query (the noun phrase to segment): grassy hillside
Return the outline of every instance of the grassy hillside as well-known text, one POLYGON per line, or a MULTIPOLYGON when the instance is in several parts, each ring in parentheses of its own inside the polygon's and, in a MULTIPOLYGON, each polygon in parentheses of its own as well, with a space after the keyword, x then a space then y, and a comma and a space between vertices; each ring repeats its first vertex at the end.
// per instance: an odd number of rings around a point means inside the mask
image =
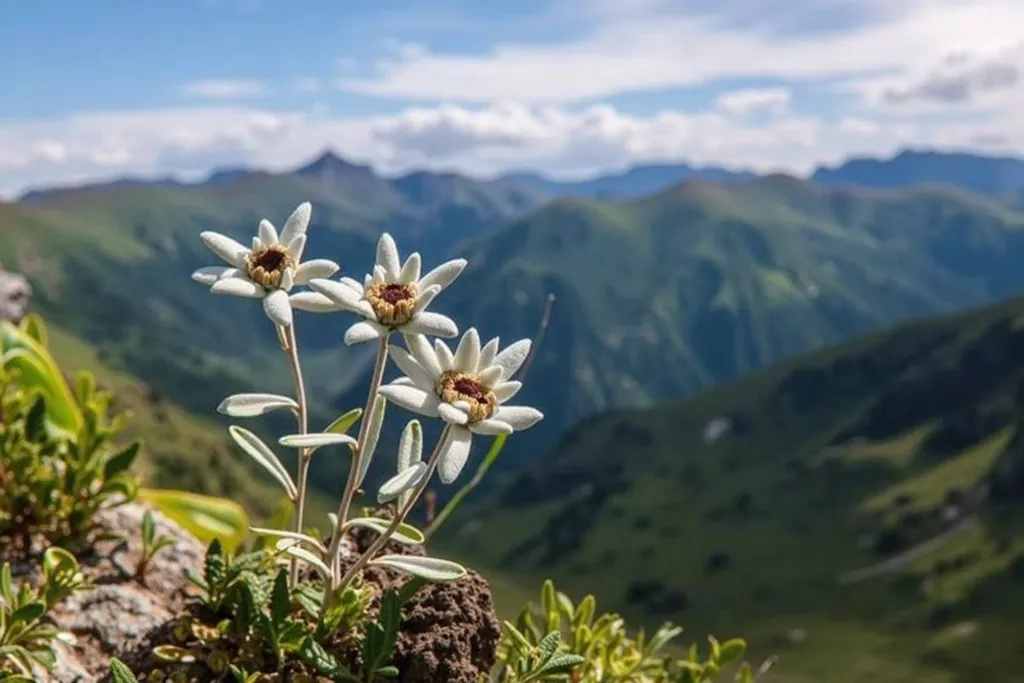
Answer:
POLYGON ((585 421, 526 471, 504 478, 497 492, 456 518, 441 541, 462 554, 525 580, 550 575, 575 592, 592 591, 630 617, 651 623, 668 618, 684 623, 693 638, 708 631, 748 635, 757 652, 781 656, 774 679, 783 683, 1008 683, 1019 680, 1024 661, 1020 627, 1024 594, 1024 299, 977 312, 916 322, 790 361, 685 401, 643 410, 609 412, 585 421))
MULTIPOLYGON (((573 424, 597 411, 679 398, 783 359, 918 316, 960 310, 1024 291, 1024 215, 967 192, 923 188, 896 191, 828 189, 780 175, 747 181, 688 183, 639 201, 614 204, 582 199, 558 200, 495 234, 476 240, 462 252, 471 265, 439 302, 464 328, 475 324, 485 337, 497 335, 507 341, 535 335, 548 292, 557 296, 550 326, 519 400, 542 409, 547 419, 511 442, 500 466, 545 450, 573 424)), ((337 406, 359 405, 356 395, 341 396, 337 406)))

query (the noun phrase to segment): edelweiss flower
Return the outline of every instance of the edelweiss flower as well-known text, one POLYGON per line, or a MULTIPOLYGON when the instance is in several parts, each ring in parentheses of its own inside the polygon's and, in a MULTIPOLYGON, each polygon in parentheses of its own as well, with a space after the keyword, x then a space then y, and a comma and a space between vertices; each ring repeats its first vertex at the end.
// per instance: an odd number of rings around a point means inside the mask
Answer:
POLYGON ((456 323, 446 316, 425 310, 435 297, 456 279, 467 263, 464 259, 451 260, 439 266, 421 278, 421 256, 413 252, 402 265, 393 237, 384 232, 377 243, 376 260, 372 275, 367 275, 362 285, 352 278, 344 277, 337 281, 316 278, 309 283, 311 288, 343 308, 361 315, 365 319, 347 329, 344 340, 347 345, 377 339, 389 332, 398 331, 404 334, 425 334, 448 338, 458 335, 456 323))
POLYGON ((251 249, 220 233, 205 230, 200 236, 208 248, 228 263, 231 267, 206 267, 193 272, 192 279, 201 284, 210 285, 212 293, 262 299, 266 315, 277 325, 288 327, 292 322, 292 307, 310 310, 328 310, 335 308, 329 300, 313 292, 298 293, 288 297, 294 285, 308 284, 313 278, 329 277, 339 270, 339 265, 327 259, 315 259, 302 263, 301 259, 307 239, 306 233, 311 215, 311 204, 305 201, 297 207, 287 220, 279 237, 273 225, 266 218, 260 222, 258 233, 253 239, 251 249))
POLYGON ((493 338, 482 349, 476 328, 471 328, 463 336, 454 354, 442 340, 435 340, 433 348, 422 334, 406 335, 407 351, 395 346, 389 347, 391 357, 406 376, 380 388, 379 393, 391 401, 411 411, 430 417, 441 417, 451 428, 446 450, 439 455, 438 470, 441 481, 447 484, 455 480, 464 466, 470 451, 473 433, 489 435, 508 434, 530 428, 543 418, 543 413, 532 407, 502 405, 520 390, 522 382, 510 380, 528 356, 531 344, 529 339, 517 341, 498 354, 499 338, 493 338))

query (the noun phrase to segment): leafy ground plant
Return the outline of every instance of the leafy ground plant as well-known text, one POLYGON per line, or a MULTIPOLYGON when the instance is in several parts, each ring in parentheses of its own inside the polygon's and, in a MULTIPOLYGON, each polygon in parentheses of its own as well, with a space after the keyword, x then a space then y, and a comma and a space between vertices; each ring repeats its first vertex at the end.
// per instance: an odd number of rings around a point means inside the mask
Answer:
POLYGON ((682 633, 682 628, 666 622, 649 638, 642 630, 633 637, 628 634, 624 620, 615 613, 596 614, 596 597, 587 594, 577 605, 548 580, 542 587, 539 606, 532 603, 525 606, 514 623, 506 621, 498 662, 490 677, 491 683, 510 681, 569 681, 573 683, 712 683, 731 666, 737 666, 733 679, 738 683, 752 683, 766 672, 770 663, 756 672, 745 662, 739 663, 746 649, 745 640, 732 639, 722 643, 710 636, 707 656, 701 657, 695 644, 683 656, 669 652, 670 643, 682 633))
POLYGON ((294 396, 250 392, 226 397, 217 411, 234 418, 254 418, 279 409, 294 413, 297 431, 280 437, 277 445, 297 451, 296 472, 290 472, 273 448, 250 429, 234 424, 227 431, 236 444, 277 481, 296 510, 291 528, 251 528, 254 533, 273 542, 248 552, 228 553, 217 540, 209 545, 204 575, 191 578, 205 592, 199 609, 178 621, 167 640, 152 651, 166 672, 190 680, 303 680, 303 676, 368 683, 402 675, 392 662, 406 604, 424 584, 464 580, 468 570, 453 561, 430 557, 423 551, 424 534, 407 520, 435 474, 444 485, 454 483, 468 461, 475 436, 499 437, 532 427, 544 416, 535 408, 507 404, 523 386, 513 378, 530 353, 531 341, 523 339, 500 350, 497 337, 483 344, 476 329, 467 329, 454 350, 442 340, 459 336, 455 321, 426 309, 464 270, 465 260, 451 260, 423 275, 420 254, 414 253, 402 262, 390 234, 380 236, 374 266, 361 282, 347 277, 331 280, 340 267, 326 259, 303 260, 312 206, 305 202, 292 213, 279 234, 270 221, 262 220, 249 248, 219 233, 203 232, 200 239, 228 265, 200 269, 192 277, 215 293, 260 300, 294 378, 294 396), (296 330, 296 310, 320 313, 348 312, 360 317, 345 333, 345 344, 375 342, 376 358, 365 405, 347 412, 321 430, 312 430, 296 330), (391 506, 382 513, 352 514, 356 494, 361 491, 376 449, 388 402, 444 424, 439 439, 425 458, 422 423, 412 418, 402 430, 393 477, 376 488, 376 503, 391 506), (321 449, 346 448, 352 461, 337 512, 329 516, 331 533, 323 539, 307 531, 306 510, 310 461, 321 449), (398 573, 409 578, 382 589, 368 580, 368 572, 398 573), (405 375, 385 386, 382 381, 389 359, 405 375), (353 539, 355 534, 373 537, 361 547, 353 539))
POLYGON ((44 391, 27 387, 25 374, 30 366, 5 362, 0 368, 0 483, 0 539, 6 544, 28 545, 36 535, 52 543, 81 546, 92 529, 95 515, 100 509, 126 503, 135 497, 138 482, 127 472, 139 453, 139 443, 118 447, 111 442, 121 426, 122 416, 107 419, 111 395, 96 388, 93 377, 85 372, 78 376, 75 393, 82 417, 72 433, 54 422, 53 399, 44 391))
POLYGON ((49 547, 42 557, 42 579, 37 588, 33 588, 26 582, 16 589, 13 582, 11 565, 5 562, 0 569, 0 680, 12 683, 30 683, 35 680, 32 668, 37 665, 49 671, 55 663, 55 655, 52 648, 55 640, 70 641, 73 637, 46 624, 45 619, 53 606, 76 591, 90 588, 86 578, 79 569, 78 561, 67 551, 57 547, 49 547))

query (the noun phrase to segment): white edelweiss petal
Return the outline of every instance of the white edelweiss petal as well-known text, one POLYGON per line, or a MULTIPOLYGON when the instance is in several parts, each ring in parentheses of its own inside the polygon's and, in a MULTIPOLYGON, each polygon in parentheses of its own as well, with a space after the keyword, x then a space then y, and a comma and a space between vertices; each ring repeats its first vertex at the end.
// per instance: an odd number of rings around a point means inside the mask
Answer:
POLYGON ((386 328, 369 321, 360 321, 349 327, 344 336, 344 343, 348 346, 364 342, 378 339, 386 333, 386 328))
POLYGON ((425 311, 420 313, 407 323, 399 328, 405 333, 423 334, 443 338, 452 338, 457 336, 458 330, 454 321, 446 316, 435 312, 425 311))
POLYGON ((443 289, 452 283, 461 273, 468 263, 465 259, 454 259, 440 265, 429 272, 419 281, 418 286, 423 289, 432 285, 437 284, 443 289))
POLYGON ((354 311, 360 297, 355 291, 340 282, 333 281, 321 278, 314 278, 309 281, 308 285, 313 291, 322 295, 334 301, 345 308, 354 311))
POLYGON ((251 298, 261 298, 266 294, 266 290, 258 284, 247 279, 237 278, 227 278, 216 281, 211 287, 211 292, 215 294, 221 294, 251 298))
POLYGON ((532 342, 528 339, 522 339, 512 344, 495 357, 494 363, 503 367, 504 371, 503 377, 508 380, 518 371, 528 356, 531 348, 532 342))
POLYGON ((447 403, 441 402, 438 407, 438 414, 445 422, 458 425, 467 425, 469 417, 466 412, 453 405, 447 403))
POLYGON ((418 413, 428 417, 438 417, 438 409, 440 401, 436 395, 418 387, 392 383, 381 387, 378 392, 388 400, 410 411, 418 413))
POLYGON ((208 286, 212 284, 223 277, 240 272, 235 268, 216 266, 200 268, 193 272, 191 277, 193 281, 208 286))
POLYGON ((291 327, 293 317, 288 294, 283 290, 275 290, 267 295, 263 300, 263 307, 266 314, 271 321, 280 326, 285 327, 291 327))
POLYGON ((544 416, 540 411, 532 407, 524 406, 499 406, 492 417, 492 419, 499 420, 508 424, 516 431, 520 431, 528 429, 538 423, 544 416))
POLYGON ((288 246, 299 235, 304 235, 307 231, 311 216, 312 207, 309 201, 300 204, 292 213, 287 220, 280 235, 280 242, 288 246))
POLYGON ((376 321, 376 313, 373 308, 367 300, 363 299, 357 301, 353 309, 354 312, 371 321, 376 321))
POLYGON ((278 237, 276 229, 270 221, 266 219, 262 219, 259 224, 258 233, 258 238, 263 244, 270 245, 274 245, 278 243, 278 237))
POLYGON ((426 369, 422 367, 410 353, 404 349, 393 345, 389 345, 389 353, 392 359, 401 371, 414 382, 414 384, 426 390, 432 390, 436 382, 426 369))
POLYGON ((443 372, 453 370, 454 366, 454 357, 449 347, 441 339, 434 339, 434 350, 443 372))
POLYGON ((413 313, 414 316, 425 310, 441 291, 440 287, 436 285, 433 285, 420 293, 417 297, 413 313))
POLYGON ((470 328, 463 335, 458 345, 454 355, 454 369, 463 372, 472 373, 476 374, 480 353, 480 339, 476 328, 470 328))
POLYGON ((364 276, 363 291, 370 288, 374 284, 376 284, 373 274, 368 274, 364 276))
POLYGON ((345 276, 340 278, 339 281, 342 284, 352 289, 356 292, 361 296, 366 292, 362 284, 350 277, 345 276))
POLYGON ((408 257, 399 274, 399 281, 403 284, 410 285, 418 282, 421 272, 421 258, 419 252, 414 252, 408 257))
POLYGON ((492 387, 501 380, 504 371, 502 367, 498 365, 492 365, 477 373, 477 379, 483 384, 488 387, 492 387))
POLYGON ((459 476, 468 459, 472 444, 472 433, 464 427, 452 426, 449 430, 449 434, 443 449, 438 458, 438 475, 442 483, 450 484, 459 476))
POLYGON ((300 263, 302 258, 307 240, 307 234, 299 234, 287 243, 287 249, 297 264, 300 263))
POLYGON ((302 263, 298 267, 295 274, 295 284, 302 285, 308 284, 312 279, 329 278, 335 274, 341 267, 334 262, 327 259, 314 259, 309 261, 302 263))
POLYGON ((373 271, 371 282, 373 284, 382 284, 388 282, 388 275, 385 269, 380 265, 375 265, 373 271))
POLYGON ((345 310, 344 307, 328 297, 316 292, 309 292, 305 291, 290 295, 289 299, 290 303, 293 308, 311 312, 334 312, 345 310))
POLYGON ((516 381, 505 381, 491 387, 491 389, 499 403, 504 403, 509 400, 521 390, 522 386, 522 382, 516 381))
POLYGON ((491 339, 485 344, 481 350, 480 358, 478 366, 480 368, 486 368, 492 365, 498 352, 500 341, 499 336, 491 339))
POLYGON ((253 236, 251 244, 253 253, 262 249, 265 243, 257 236, 253 236))
POLYGON ((485 419, 473 424, 468 427, 471 431, 477 434, 492 436, 496 436, 502 434, 508 435, 514 432, 512 426, 505 422, 494 418, 485 419))
POLYGON ((418 363, 430 376, 432 381, 436 383, 443 371, 437 355, 424 335, 414 334, 405 334, 404 339, 407 349, 418 363))
POLYGON ((288 293, 295 285, 294 278, 295 270, 292 268, 287 268, 282 275, 281 281, 278 288, 288 293))
POLYGON ((378 241, 376 253, 376 264, 382 267, 389 283, 398 281, 401 271, 401 266, 397 249, 394 239, 387 233, 383 233, 380 237, 378 241))
POLYGON ((390 384, 396 386, 416 386, 412 379, 406 376, 407 377, 400 377, 392 381, 390 384))
POLYGON ((200 234, 200 238, 208 248, 225 261, 236 268, 245 269, 245 258, 250 252, 250 250, 233 239, 217 232, 209 231, 205 231, 200 234))

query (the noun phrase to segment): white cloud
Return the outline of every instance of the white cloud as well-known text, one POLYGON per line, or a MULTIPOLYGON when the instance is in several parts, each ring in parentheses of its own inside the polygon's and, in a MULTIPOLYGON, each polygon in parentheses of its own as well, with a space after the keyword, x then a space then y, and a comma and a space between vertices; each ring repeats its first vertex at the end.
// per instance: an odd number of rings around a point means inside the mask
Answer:
MULTIPOLYGON (((783 22, 749 22, 750 8, 745 9, 746 23, 740 22, 736 3, 724 2, 726 14, 694 13, 693 8, 667 9, 659 3, 640 3, 636 12, 611 12, 611 20, 600 22, 587 34, 574 41, 544 44, 505 43, 479 55, 434 53, 421 47, 379 62, 377 77, 342 79, 340 86, 353 92, 379 96, 469 102, 520 101, 530 103, 566 103, 658 88, 686 87, 730 77, 769 77, 787 79, 848 78, 880 71, 900 74, 925 64, 933 64, 953 48, 1006 47, 1020 40, 1019 26, 1024 25, 1024 4, 1014 0, 904 0, 898 3, 869 0, 860 2, 863 21, 842 29, 794 32, 783 22)), ((755 6, 770 4, 791 20, 821 4, 810 0, 792 0, 789 7, 763 0, 755 6)), ((828 6, 849 6, 842 0, 830 0, 828 6)))
POLYGON ((0 124, 0 195, 19 192, 31 186, 65 184, 133 175, 154 176, 177 174, 187 179, 200 177, 216 167, 246 165, 278 171, 299 164, 329 145, 351 159, 371 162, 377 169, 388 173, 411 168, 455 169, 472 174, 488 175, 525 167, 541 168, 555 175, 577 176, 648 161, 681 161, 803 173, 818 163, 834 163, 851 154, 888 154, 906 145, 958 148, 980 146, 1024 153, 1024 119, 1009 114, 978 121, 894 121, 890 119, 852 116, 833 122, 787 111, 767 120, 739 119, 714 110, 694 113, 667 110, 648 116, 630 115, 604 104, 581 109, 502 104, 472 108, 452 105, 409 109, 393 115, 345 119, 301 111, 276 112, 236 107, 206 107, 134 112, 103 112, 41 121, 0 124))
POLYGON ((185 96, 213 100, 234 100, 259 96, 267 93, 267 87, 260 81, 244 79, 206 79, 187 83, 179 88, 179 92, 185 96))
POLYGON ((779 115, 788 111, 791 98, 791 89, 784 87, 754 88, 737 90, 724 93, 717 98, 715 104, 718 110, 728 115, 740 118, 744 118, 760 114, 779 115))

